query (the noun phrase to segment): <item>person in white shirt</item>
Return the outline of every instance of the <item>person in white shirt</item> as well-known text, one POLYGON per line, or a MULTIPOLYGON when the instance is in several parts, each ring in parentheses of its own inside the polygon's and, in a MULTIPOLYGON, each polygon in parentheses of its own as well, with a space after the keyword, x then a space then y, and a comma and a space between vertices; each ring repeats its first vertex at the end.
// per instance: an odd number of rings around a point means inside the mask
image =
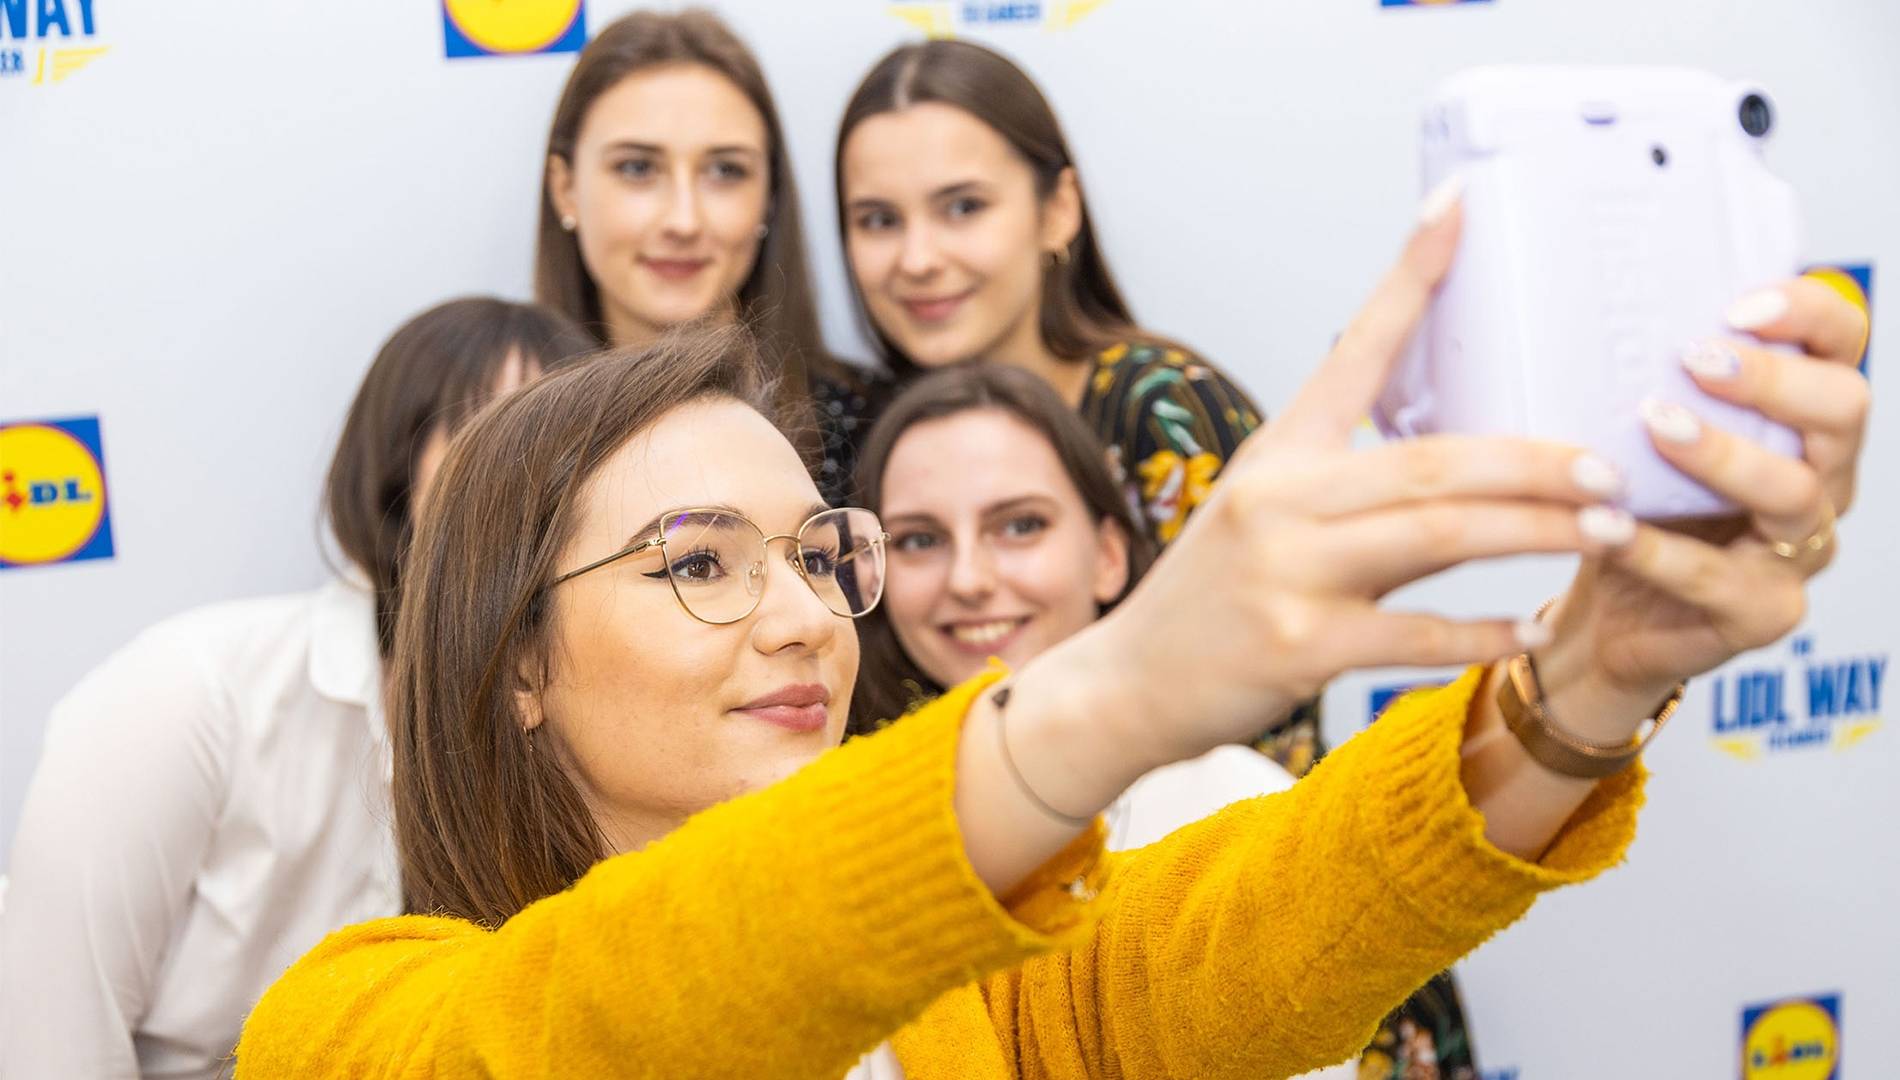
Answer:
POLYGON ((216 604, 178 615, 146 630, 87 675, 53 710, 13 846, 5 910, 0 911, 0 1078, 212 1078, 226 1070, 244 1018, 258 997, 295 959, 338 926, 402 911, 389 808, 389 753, 382 706, 382 671, 393 633, 400 555, 450 435, 486 401, 595 347, 575 323, 548 308, 472 297, 438 305, 401 326, 381 349, 351 405, 328 475, 325 510, 348 570, 313 592, 216 604))

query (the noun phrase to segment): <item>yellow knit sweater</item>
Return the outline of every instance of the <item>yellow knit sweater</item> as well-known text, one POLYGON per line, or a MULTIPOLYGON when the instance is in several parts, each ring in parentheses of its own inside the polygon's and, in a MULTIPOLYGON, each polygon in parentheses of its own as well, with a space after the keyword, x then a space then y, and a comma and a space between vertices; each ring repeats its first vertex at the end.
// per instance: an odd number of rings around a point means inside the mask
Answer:
POLYGON ((494 932, 457 919, 407 915, 335 932, 269 989, 246 1024, 237 1059, 240 1078, 633 1077, 834 1080, 888 1037, 909 1079, 1038 1077, 1266 1077, 1290 1075, 1353 1055, 1382 1016, 1424 980, 1523 914, 1540 891, 1588 878, 1619 860, 1632 835, 1643 782, 1640 768, 1604 781, 1535 866, 1489 847, 1459 781, 1459 747, 1478 672, 1451 686, 1406 697, 1287 792, 1239 804, 1139 851, 1105 855, 1098 826, 1002 903, 979 881, 963 855, 952 803, 959 724, 989 672, 882 732, 832 751, 785 782, 706 811, 648 849, 604 860, 571 889, 531 905, 494 932))

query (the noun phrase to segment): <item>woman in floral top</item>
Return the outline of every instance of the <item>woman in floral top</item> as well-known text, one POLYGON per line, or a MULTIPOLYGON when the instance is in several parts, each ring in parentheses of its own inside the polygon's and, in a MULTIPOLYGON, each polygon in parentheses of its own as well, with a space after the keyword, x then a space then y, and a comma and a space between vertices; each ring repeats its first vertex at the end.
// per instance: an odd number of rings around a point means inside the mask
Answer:
MULTIPOLYGON (((1242 439, 1263 422, 1257 407, 1212 364, 1138 326, 1116 284, 1092 227, 1077 171, 1055 115, 1031 79, 1002 55, 971 43, 939 40, 900 48, 875 65, 846 107, 836 147, 837 211, 853 289, 883 360, 900 386, 920 371, 968 361, 1005 363, 1031 370, 1052 385, 1095 429, 1140 521, 1159 546, 1174 540, 1242 439)), ((1361 1060, 1361 1076, 1405 1080, 1476 1075, 1456 989, 1443 975, 1391 1017, 1361 1060)), ((1322 753, 1316 704, 1308 704, 1261 738, 1260 748, 1298 776, 1322 753)))

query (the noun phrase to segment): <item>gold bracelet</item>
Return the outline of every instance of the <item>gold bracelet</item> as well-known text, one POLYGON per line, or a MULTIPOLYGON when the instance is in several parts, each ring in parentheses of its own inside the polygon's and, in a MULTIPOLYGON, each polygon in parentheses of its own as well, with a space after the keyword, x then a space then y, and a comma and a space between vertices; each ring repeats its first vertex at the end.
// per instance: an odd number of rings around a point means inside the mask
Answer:
POLYGON ((1508 728, 1533 759, 1557 774, 1583 779, 1600 779, 1624 769, 1639 755, 1682 702, 1687 682, 1679 683, 1657 709, 1646 732, 1640 729, 1627 740, 1611 744, 1586 740, 1562 729, 1550 717, 1530 653, 1521 653, 1510 661, 1497 694, 1497 703, 1508 728))
POLYGON ((991 694, 991 699, 996 711, 996 725, 998 745, 1005 766, 1021 793, 1042 812, 1065 825, 1078 829, 1088 827, 1095 820, 1095 815, 1081 817, 1070 815, 1052 806, 1037 794, 1017 767, 1009 748, 1005 724, 1006 711, 1005 707, 1011 695, 1011 687, 1005 683, 991 694))

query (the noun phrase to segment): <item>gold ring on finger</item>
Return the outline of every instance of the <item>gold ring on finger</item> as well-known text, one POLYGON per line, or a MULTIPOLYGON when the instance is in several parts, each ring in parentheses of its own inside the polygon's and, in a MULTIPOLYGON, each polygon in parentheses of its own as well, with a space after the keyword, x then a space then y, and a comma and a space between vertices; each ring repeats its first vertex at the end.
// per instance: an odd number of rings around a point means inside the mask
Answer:
POLYGON ((1770 540, 1769 545, 1771 553, 1784 560, 1796 561, 1808 555, 1825 551, 1834 540, 1836 525, 1836 513, 1831 501, 1823 499, 1821 522, 1810 535, 1798 541, 1770 540))

